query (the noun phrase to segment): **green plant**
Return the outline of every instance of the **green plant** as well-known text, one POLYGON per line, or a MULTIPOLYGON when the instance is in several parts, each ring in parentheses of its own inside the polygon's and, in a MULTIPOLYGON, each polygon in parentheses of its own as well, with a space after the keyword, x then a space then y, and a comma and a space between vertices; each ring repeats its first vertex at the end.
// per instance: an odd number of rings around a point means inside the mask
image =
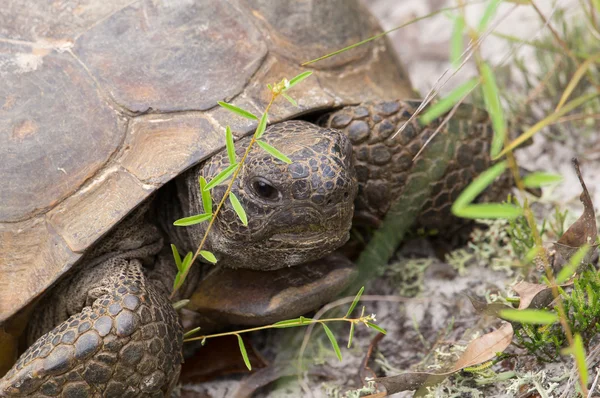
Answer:
POLYGON ((218 102, 220 106, 239 116, 249 119, 259 121, 251 140, 241 159, 237 162, 232 131, 229 126, 226 127, 225 140, 230 166, 222 171, 210 181, 206 181, 202 177, 199 182, 204 210, 203 214, 189 216, 175 221, 174 226, 189 226, 208 221, 209 223, 205 233, 195 253, 190 252, 182 259, 175 245, 171 245, 174 259, 178 271, 174 280, 172 297, 183 284, 195 260, 200 256, 209 263, 215 264, 217 260, 214 254, 203 249, 206 240, 213 224, 226 199, 229 198, 230 202, 236 213, 245 226, 248 222, 246 213, 238 199, 231 191, 233 184, 254 144, 258 145, 269 154, 283 162, 291 163, 290 159, 278 150, 260 139, 266 130, 269 111, 277 97, 282 96, 296 107, 296 101, 285 93, 297 84, 310 76, 312 72, 308 71, 300 74, 289 80, 285 79, 273 85, 267 84, 271 94, 269 102, 260 118, 248 111, 231 104, 223 102, 218 102), (210 195, 210 189, 230 179, 225 193, 213 213, 212 199, 210 195))
POLYGON ((549 225, 550 229, 554 234, 554 236, 559 237, 563 235, 565 231, 564 226, 566 218, 568 213, 568 208, 561 212, 559 207, 555 207, 555 211, 554 213, 553 220, 550 221, 549 225))
POLYGON ((350 318, 350 316, 355 309, 364 291, 364 287, 362 287, 355 297, 349 308, 343 317, 320 319, 316 319, 306 318, 302 316, 298 318, 279 321, 273 324, 263 326, 228 332, 191 337, 201 329, 197 328, 189 331, 184 335, 184 342, 195 341, 201 341, 203 346, 208 339, 232 335, 237 336, 241 354, 248 369, 251 370, 251 365, 241 334, 262 330, 299 327, 306 326, 313 324, 320 324, 328 338, 335 353, 339 360, 342 361, 342 354, 339 345, 335 336, 327 324, 334 322, 345 322, 350 324, 348 343, 348 348, 351 347, 356 325, 362 324, 369 328, 373 329, 380 333, 386 334, 385 330, 376 324, 376 318, 375 314, 365 315, 365 307, 362 307, 361 315, 357 318, 350 318))
MULTIPOLYGON (((452 209, 455 215, 463 217, 473 217, 473 206, 482 206, 470 204, 478 193, 491 184, 494 175, 500 175, 504 167, 509 166, 515 179, 517 187, 523 192, 526 187, 539 186, 553 177, 539 175, 534 178, 521 179, 518 167, 512 151, 529 140, 535 134, 544 128, 558 122, 572 111, 588 104, 600 95, 600 88, 592 70, 600 58, 598 54, 592 55, 581 63, 552 27, 550 28, 556 43, 561 47, 576 66, 575 71, 569 76, 554 110, 542 119, 528 128, 510 143, 505 134, 505 124, 498 98, 499 94, 492 71, 487 64, 480 60, 480 56, 475 56, 482 80, 484 102, 492 120, 494 131, 495 143, 502 140, 497 148, 492 145, 492 157, 497 160, 506 155, 506 161, 496 164, 477 179, 459 196, 452 209), (585 80, 583 76, 587 77, 586 90, 578 93, 576 89, 585 80)), ((524 201, 523 212, 519 214, 510 208, 492 207, 485 208, 475 214, 482 218, 505 218, 513 220, 512 229, 513 236, 517 238, 514 247, 522 253, 534 251, 540 255, 556 304, 556 312, 527 310, 517 311, 503 310, 504 316, 526 323, 523 329, 536 339, 553 338, 554 335, 542 327, 532 326, 538 324, 560 325, 568 345, 561 353, 572 355, 575 359, 579 373, 582 394, 587 395, 587 371, 585 363, 585 353, 580 332, 573 333, 574 326, 569 323, 567 308, 542 245, 541 235, 528 202, 524 201), (513 221, 524 213, 529 230, 522 221, 513 221)), ((533 0, 528 2, 543 20, 549 23, 533 0)), ((471 39, 475 42, 478 37, 477 31, 470 30, 471 39)), ((591 8, 591 14, 598 12, 598 8, 591 8)), ((493 0, 487 9, 494 6, 493 0)))
MULTIPOLYGON (((523 215, 515 219, 508 220, 508 225, 506 231, 510 238, 509 241, 517 258, 522 259, 535 247, 535 238, 531 227, 528 221, 523 215)), ((515 197, 511 195, 508 199, 508 201, 521 208, 523 208, 523 204, 515 197)), ((544 236, 546 229, 546 219, 543 219, 539 232, 540 236, 544 236)))
MULTIPOLYGON (((573 286, 559 287, 569 327, 575 335, 579 335, 583 342, 588 342, 600 332, 600 302, 599 297, 600 293, 600 274, 594 267, 590 267, 573 281, 573 286)), ((566 338, 564 331, 559 324, 555 323, 549 325, 539 326, 525 323, 515 330, 515 335, 519 344, 526 348, 528 352, 545 362, 554 362, 560 357, 561 351, 565 348, 566 338)))

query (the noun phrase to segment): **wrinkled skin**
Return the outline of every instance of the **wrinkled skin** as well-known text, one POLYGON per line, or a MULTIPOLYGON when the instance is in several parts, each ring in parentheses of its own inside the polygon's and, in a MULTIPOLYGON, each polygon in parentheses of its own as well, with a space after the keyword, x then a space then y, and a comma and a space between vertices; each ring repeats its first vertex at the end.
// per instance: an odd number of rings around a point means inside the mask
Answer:
MULTIPOLYGON (((320 258, 338 248, 348 240, 354 209, 353 204, 357 191, 357 183, 352 160, 352 147, 346 136, 336 130, 320 128, 307 122, 291 121, 272 126, 264 137, 265 141, 287 155, 293 163, 288 165, 275 158, 256 145, 252 149, 239 176, 234 183, 232 191, 239 199, 248 216, 248 226, 244 226, 228 202, 213 227, 209 236, 208 246, 219 255, 219 259, 226 267, 270 270, 293 266, 320 258)), ((185 184, 191 188, 189 214, 197 214, 203 211, 197 180, 201 176, 209 181, 230 164, 226 153, 220 153, 205 163, 203 167, 193 170, 185 179, 185 184)), ((190 229, 192 241, 199 242, 203 236, 207 223, 190 229)), ((213 201, 219 203, 226 189, 225 183, 212 190, 213 201)), ((241 157, 250 140, 250 136, 239 143, 237 156, 241 157)))

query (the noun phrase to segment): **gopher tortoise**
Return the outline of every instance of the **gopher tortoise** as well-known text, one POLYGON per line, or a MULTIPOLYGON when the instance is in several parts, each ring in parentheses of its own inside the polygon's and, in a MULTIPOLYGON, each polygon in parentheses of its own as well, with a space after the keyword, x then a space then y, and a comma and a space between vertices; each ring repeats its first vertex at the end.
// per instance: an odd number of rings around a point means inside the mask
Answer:
MULTIPOLYGON (((181 369, 183 328, 171 301, 192 296, 193 309, 207 329, 236 324, 258 324, 298 316, 323 304, 340 292, 355 275, 350 259, 334 252, 348 240, 351 225, 378 226, 393 202, 406 198, 405 187, 426 169, 440 178, 411 193, 424 208, 418 222, 432 226, 448 225, 450 203, 473 177, 488 166, 490 131, 487 116, 464 106, 433 140, 420 160, 412 161, 440 122, 424 127, 413 121, 401 134, 394 134, 416 109, 409 79, 383 39, 304 68, 299 64, 381 32, 376 22, 358 2, 343 0, 318 1, 214 0, 139 0, 126 3, 116 0, 61 0, 50 2, 5 0, 0 11, 0 132, 0 358, 0 396, 162 396, 170 394, 181 369), (241 155, 256 124, 216 105, 224 100, 260 115, 270 98, 266 85, 307 70, 315 73, 290 92, 298 101, 298 107, 281 100, 272 107, 264 139, 293 160, 289 166, 254 147, 232 189, 248 213, 249 225, 243 226, 227 200, 205 244, 218 258, 218 267, 197 263, 176 296, 170 297, 176 270, 168 244, 175 243, 180 251, 195 250, 207 224, 177 229, 173 220, 202 212, 198 177, 212 178, 227 165, 224 134, 226 124, 237 134, 237 152, 241 155), (22 352, 16 363, 18 340, 22 352)), ((215 205, 224 194, 225 184, 212 190, 215 205)))

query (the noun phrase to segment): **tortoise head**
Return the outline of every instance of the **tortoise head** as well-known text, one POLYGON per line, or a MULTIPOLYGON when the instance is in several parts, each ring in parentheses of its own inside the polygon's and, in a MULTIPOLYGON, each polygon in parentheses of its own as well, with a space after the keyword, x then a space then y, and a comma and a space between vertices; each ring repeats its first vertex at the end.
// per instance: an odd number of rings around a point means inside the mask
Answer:
MULTIPOLYGON (((341 246, 348 240, 354 208, 353 204, 357 191, 357 183, 352 160, 352 146, 344 134, 336 130, 321 128, 308 122, 288 121, 269 127, 261 139, 288 156, 292 163, 287 164, 275 158, 257 145, 252 148, 232 189, 246 211, 249 225, 244 226, 235 212, 229 200, 226 201, 209 235, 208 245, 226 266, 264 270, 275 269, 299 264, 319 258, 341 246)), ((230 164, 225 150, 212 158, 195 174, 194 187, 198 186, 196 177, 203 176, 209 181, 230 164)), ((211 191, 215 206, 224 195, 227 184, 222 184, 211 191)), ((237 156, 239 160, 249 143, 250 137, 237 143, 237 156)), ((203 222, 191 233, 198 242, 207 224, 203 222)), ((197 199, 192 199, 198 212, 202 212, 202 206, 197 199)), ((199 188, 194 188, 193 197, 200 198, 199 188)))

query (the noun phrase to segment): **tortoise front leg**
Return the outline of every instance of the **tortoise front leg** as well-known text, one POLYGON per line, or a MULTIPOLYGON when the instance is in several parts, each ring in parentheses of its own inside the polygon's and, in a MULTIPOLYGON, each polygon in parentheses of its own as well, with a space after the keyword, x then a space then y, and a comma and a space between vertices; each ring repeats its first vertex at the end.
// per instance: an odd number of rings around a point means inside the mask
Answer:
MULTIPOLYGON (((93 272, 95 280, 92 286, 86 286, 89 305, 43 335, 22 355, 14 366, 0 382, 0 396, 101 396, 108 397, 165 396, 171 391, 178 378, 182 361, 182 330, 179 319, 167 296, 148 281, 143 272, 142 264, 138 259, 128 260, 114 257, 86 272, 93 272)), ((88 274, 79 281, 91 279, 88 274)), ((43 321, 44 316, 36 318, 38 322, 43 321)))
MULTIPOLYGON (((457 221, 450 213, 451 205, 465 187, 480 173, 491 165, 489 154, 491 139, 493 134, 487 113, 469 105, 461 105, 444 128, 428 142, 444 117, 440 118, 425 126, 421 126, 415 117, 402 132, 396 134, 419 106, 420 101, 382 101, 365 103, 358 106, 346 107, 328 116, 324 121, 324 126, 344 130, 354 146, 354 157, 359 187, 357 198, 355 202, 355 225, 378 227, 393 203, 402 200, 405 188, 413 178, 421 178, 415 171, 415 156, 427 145, 427 151, 418 156, 427 158, 428 174, 442 177, 421 188, 421 212, 417 221, 420 226, 435 229, 446 229, 457 221)), ((420 210, 406 207, 407 213, 420 210)), ((505 190, 499 189, 500 194, 505 194, 505 190)))

